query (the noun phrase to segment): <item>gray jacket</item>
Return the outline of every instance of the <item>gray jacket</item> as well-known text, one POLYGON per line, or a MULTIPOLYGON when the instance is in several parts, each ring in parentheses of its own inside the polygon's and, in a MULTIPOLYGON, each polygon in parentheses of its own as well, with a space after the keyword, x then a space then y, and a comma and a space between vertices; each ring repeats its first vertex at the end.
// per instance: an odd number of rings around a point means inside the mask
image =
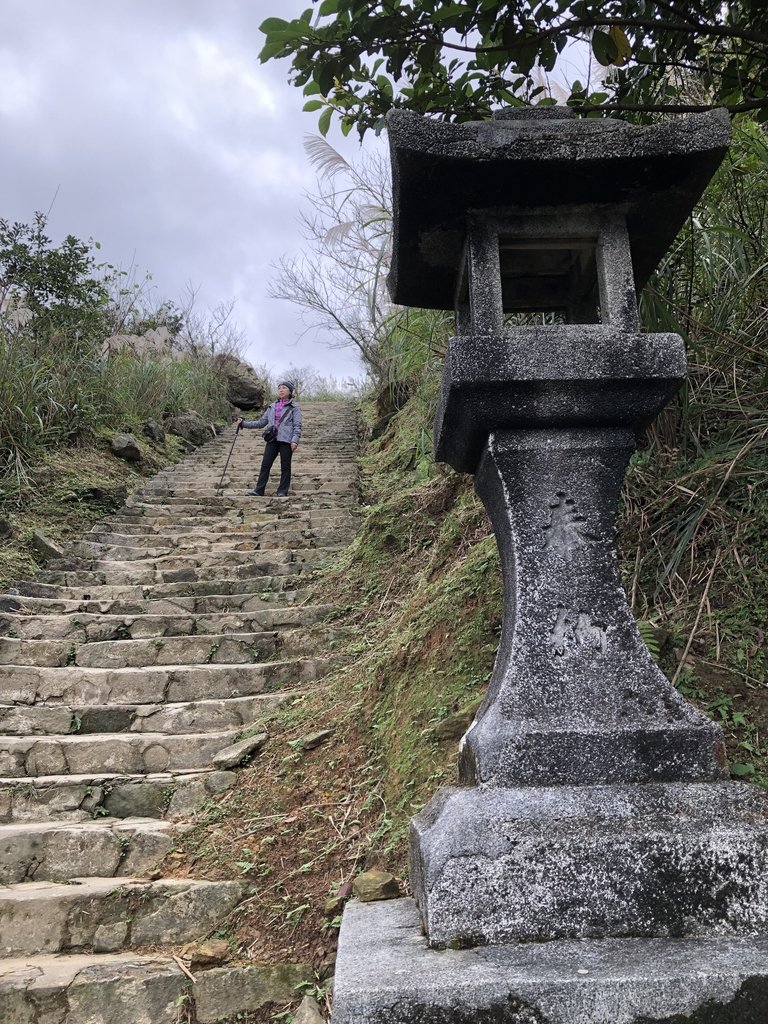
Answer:
MULTIPOLYGON (((277 442, 288 442, 298 444, 301 436, 302 422, 302 415, 300 406, 294 403, 293 399, 290 399, 287 406, 282 407, 282 418, 278 428, 277 442)), ((278 402, 273 402, 257 420, 248 421, 244 420, 242 426, 248 428, 275 427, 275 409, 278 402)))

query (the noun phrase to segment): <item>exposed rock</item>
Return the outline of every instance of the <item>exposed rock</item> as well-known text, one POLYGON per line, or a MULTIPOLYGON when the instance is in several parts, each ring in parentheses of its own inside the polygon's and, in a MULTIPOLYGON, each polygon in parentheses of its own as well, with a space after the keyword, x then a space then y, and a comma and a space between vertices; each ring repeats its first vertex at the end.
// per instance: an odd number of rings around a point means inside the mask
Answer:
POLYGON ((10 523, 4 519, 0 519, 0 540, 6 539, 11 537, 13 532, 10 523))
POLYGON ((111 449, 113 454, 122 459, 133 462, 140 461, 142 457, 141 452, 134 434, 119 434, 112 437, 111 442, 111 449))
POLYGON ((221 365, 226 377, 227 387, 226 395, 229 402, 243 411, 263 409, 265 402, 265 389, 263 381, 259 379, 254 370, 246 364, 231 358, 221 365))
POLYGON ((183 955, 190 961, 193 966, 213 966, 221 964, 229 958, 232 951, 228 942, 223 939, 210 939, 187 947, 183 950, 183 955))
POLYGON ((304 736, 299 739, 296 744, 300 749, 307 751, 314 749, 326 742, 333 736, 333 729, 324 729, 304 736))
POLYGON ((213 437, 213 432, 210 426, 198 412, 189 411, 170 418, 166 423, 168 433, 178 436, 196 446, 206 443, 213 437))
POLYGON ((94 485, 78 490, 78 495, 81 499, 95 501, 105 506, 111 510, 119 508, 125 501, 127 497, 128 491, 127 487, 123 484, 107 486, 94 485))
POLYGON ((370 902, 395 898, 400 896, 399 884, 394 876, 388 872, 378 869, 372 869, 357 876, 353 884, 353 892, 356 898, 362 902, 370 902))
POLYGON ((215 968, 201 973, 197 976, 195 988, 195 1004, 198 1024, 212 1024, 223 1019, 236 1018, 238 1014, 253 1012, 270 1003, 284 1004, 295 998, 297 986, 313 980, 313 970, 307 965, 291 964, 268 966, 248 966, 236 968, 215 968))
POLYGON ((236 767, 248 756, 260 750, 268 739, 267 733, 260 733, 231 745, 218 752, 212 759, 211 764, 217 768, 224 769, 230 769, 236 767))
POLYGON ((160 424, 153 420, 147 420, 141 426, 142 434, 148 437, 158 443, 164 443, 165 439, 165 432, 160 424))
POLYGON ((293 1019, 293 1024, 324 1024, 325 1019, 322 1014, 318 1003, 311 996, 305 996, 296 1013, 293 1019))
POLYGON ((31 540, 32 546, 36 552, 44 558, 60 558, 64 557, 64 550, 59 545, 52 541, 39 530, 35 530, 32 535, 31 540))
POLYGON ((428 735, 435 740, 458 739, 464 734, 474 718, 479 702, 474 702, 470 707, 464 708, 441 720, 428 730, 428 735))

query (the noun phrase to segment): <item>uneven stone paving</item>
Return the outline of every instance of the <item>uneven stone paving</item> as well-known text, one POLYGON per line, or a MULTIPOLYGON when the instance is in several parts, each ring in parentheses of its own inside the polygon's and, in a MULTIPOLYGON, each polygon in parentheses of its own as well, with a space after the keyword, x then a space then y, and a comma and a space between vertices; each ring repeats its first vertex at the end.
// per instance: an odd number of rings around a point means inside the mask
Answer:
MULTIPOLYGON (((221 491, 216 491, 234 435, 230 430, 155 478, 41 574, 0 596, 0 1021, 4 1024, 201 1024, 231 1018, 271 1001, 287 1002, 311 972, 301 965, 195 968, 194 983, 168 949, 208 936, 247 893, 243 882, 164 879, 159 870, 178 833, 209 799, 233 786, 235 766, 264 742, 257 725, 264 714, 339 663, 333 646, 341 632, 323 625, 332 608, 303 604, 301 587, 309 570, 350 541, 356 525, 356 411, 350 403, 305 403, 305 437, 295 458, 290 497, 249 497, 264 446, 258 430, 239 434, 221 491)), ((274 494, 279 474, 275 465, 268 492, 274 494)))

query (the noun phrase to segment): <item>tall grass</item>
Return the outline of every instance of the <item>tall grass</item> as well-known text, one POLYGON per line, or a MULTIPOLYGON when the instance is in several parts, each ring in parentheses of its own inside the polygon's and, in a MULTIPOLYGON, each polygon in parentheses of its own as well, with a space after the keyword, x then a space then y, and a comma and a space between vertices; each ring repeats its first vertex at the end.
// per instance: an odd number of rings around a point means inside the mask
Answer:
POLYGON ((42 449, 67 442, 87 432, 138 426, 142 420, 163 418, 191 408, 210 419, 227 416, 226 381, 207 361, 192 356, 178 360, 156 355, 137 356, 127 350, 111 356, 99 355, 92 345, 62 336, 50 336, 44 346, 31 330, 6 327, 0 330, 0 479, 14 479, 21 485, 42 449))
POLYGON ((768 579, 763 538, 768 527, 768 389, 766 354, 768 350, 768 148, 763 128, 747 120, 736 124, 732 150, 641 299, 641 313, 647 329, 678 332, 685 338, 689 363, 689 377, 679 396, 649 431, 647 450, 635 456, 625 489, 624 550, 634 567, 627 581, 637 615, 656 617, 691 630, 714 658, 761 673, 766 663, 757 625, 768 604, 768 579))

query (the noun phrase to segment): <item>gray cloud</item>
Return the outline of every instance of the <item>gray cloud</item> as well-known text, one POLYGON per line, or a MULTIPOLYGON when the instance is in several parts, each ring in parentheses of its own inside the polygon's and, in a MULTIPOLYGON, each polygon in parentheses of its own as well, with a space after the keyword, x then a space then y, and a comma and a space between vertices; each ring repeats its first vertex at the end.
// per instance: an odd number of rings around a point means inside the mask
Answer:
MULTIPOLYGON (((303 153, 303 136, 316 131, 313 115, 303 114, 301 92, 287 85, 285 61, 259 65, 260 21, 271 15, 290 17, 305 8, 304 0, 129 0, 121 5, 92 0, 4 0, 0 8, 0 136, 4 142, 0 170, 0 217, 25 221, 54 201, 48 226, 55 240, 68 233, 100 240, 105 260, 126 267, 132 263, 152 274, 157 298, 179 299, 188 281, 199 288, 200 307, 236 298, 235 318, 248 335, 247 358, 279 370, 288 364, 313 365, 340 378, 361 373, 353 352, 327 349, 309 338, 298 340, 303 328, 296 308, 267 296, 271 263, 302 248, 296 221, 304 192, 314 186, 314 175, 303 153)), ((337 136, 332 141, 350 155, 356 145, 337 136)))

